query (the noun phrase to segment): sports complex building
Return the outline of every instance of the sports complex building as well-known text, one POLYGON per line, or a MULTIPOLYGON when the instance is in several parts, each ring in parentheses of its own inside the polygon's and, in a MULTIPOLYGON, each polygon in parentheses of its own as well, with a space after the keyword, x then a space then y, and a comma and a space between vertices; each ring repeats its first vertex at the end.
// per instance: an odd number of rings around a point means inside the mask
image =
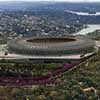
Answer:
POLYGON ((8 43, 8 48, 9 52, 17 54, 25 55, 34 57, 32 58, 35 59, 42 60, 59 59, 57 58, 64 60, 62 59, 67 59, 67 56, 70 55, 81 55, 79 56, 84 55, 90 53, 92 53, 94 51, 95 47, 95 42, 89 39, 85 39, 80 37, 59 37, 61 38, 57 37, 38 37, 40 38, 34 37, 28 37, 30 38, 25 38, 9 40, 8 43))

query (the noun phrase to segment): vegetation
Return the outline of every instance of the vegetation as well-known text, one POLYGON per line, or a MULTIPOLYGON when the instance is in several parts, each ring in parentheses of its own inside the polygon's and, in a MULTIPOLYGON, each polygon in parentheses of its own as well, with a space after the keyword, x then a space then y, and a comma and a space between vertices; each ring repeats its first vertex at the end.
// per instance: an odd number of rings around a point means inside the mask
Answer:
MULTIPOLYGON (((46 72, 52 71, 62 66, 62 64, 26 64, 22 63, 24 64, 10 63, 0 63, 0 76, 21 76, 19 75, 24 76, 22 75, 27 76, 38 75, 43 74, 41 75, 48 73, 46 72)), ((4 62, 4 60, 1 61, 4 62)))
MULTIPOLYGON (((23 36, 39 36, 43 35, 58 36, 65 35, 70 33, 71 34, 80 30, 84 28, 84 24, 100 24, 100 16, 78 16, 78 15, 66 12, 66 10, 78 11, 87 12, 87 10, 90 14, 91 12, 95 13, 96 11, 100 11, 100 3, 89 3, 84 4, 76 3, 67 4, 63 3, 56 3, 56 1, 53 5, 52 2, 46 3, 48 4, 34 3, 30 2, 30 3, 26 2, 22 3, 23 2, 15 2, 18 4, 16 4, 12 2, 6 4, 2 4, 5 2, 1 2, 3 3, 0 3, 0 34, 7 38, 11 39, 17 37, 19 38, 23 36), (90 9, 92 5, 93 9, 90 9)), ((50 77, 50 81, 54 81, 55 83, 54 84, 34 85, 31 87, 2 87, 2 82, 0 79, 0 100, 96 100, 100 99, 100 53, 97 53, 97 54, 90 58, 86 61, 77 66, 73 69, 69 71, 65 72, 66 66, 65 66, 58 71, 58 70, 53 73, 54 75, 57 71, 57 77, 56 75, 52 78, 50 77), (60 76, 59 72, 61 71, 63 72, 60 76), (54 80, 55 78, 56 82, 54 80)), ((36 75, 43 74, 41 75, 47 74, 47 73, 59 68, 62 64, 53 64, 41 65, 39 64, 37 65, 30 63, 25 62, 25 60, 21 61, 23 64, 16 62, 12 62, 8 60, 3 59, 1 60, 0 61, 0 78, 8 76, 13 76, 15 79, 14 75, 19 78, 19 76, 23 79, 21 76, 24 75, 25 77, 28 76, 36 75)), ((100 31, 95 31, 97 32, 89 33, 88 35, 89 37, 94 36, 91 38, 96 39, 100 39, 100 31)), ((3 43, 5 39, 1 38, 1 44, 3 43)), ((50 72, 49 74, 51 76, 53 76, 50 72)), ((7 83, 6 79, 4 83, 7 83)), ((29 79, 32 80, 33 82, 33 79, 29 79)))
POLYGON ((58 82, 56 85, 48 86, 49 85, 34 86, 31 88, 5 88, 1 87, 0 90, 0 96, 1 100, 98 100, 98 99, 100 95, 100 62, 100 53, 99 53, 93 57, 82 63, 74 69, 70 71, 65 73, 57 78, 58 82))

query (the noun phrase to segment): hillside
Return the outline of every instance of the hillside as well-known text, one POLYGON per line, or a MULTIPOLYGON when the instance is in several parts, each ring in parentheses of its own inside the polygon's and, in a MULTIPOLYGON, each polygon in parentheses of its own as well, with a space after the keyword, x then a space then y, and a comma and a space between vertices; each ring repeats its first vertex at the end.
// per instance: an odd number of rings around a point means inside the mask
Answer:
POLYGON ((39 86, 33 86, 33 88, 0 88, 0 100, 98 100, 98 99, 100 96, 100 52, 94 56, 90 58, 86 61, 77 66, 76 68, 70 71, 65 73, 62 75, 58 77, 57 76, 57 81, 58 81, 56 85, 49 86, 45 85, 39 86))

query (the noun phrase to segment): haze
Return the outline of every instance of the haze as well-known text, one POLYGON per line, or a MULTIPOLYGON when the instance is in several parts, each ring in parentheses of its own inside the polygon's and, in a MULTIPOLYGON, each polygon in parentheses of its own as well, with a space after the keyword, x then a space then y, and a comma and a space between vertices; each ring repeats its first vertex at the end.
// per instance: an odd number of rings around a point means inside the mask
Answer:
POLYGON ((100 2, 100 0, 0 0, 1 1, 55 1, 62 2, 60 1, 72 2, 100 2))

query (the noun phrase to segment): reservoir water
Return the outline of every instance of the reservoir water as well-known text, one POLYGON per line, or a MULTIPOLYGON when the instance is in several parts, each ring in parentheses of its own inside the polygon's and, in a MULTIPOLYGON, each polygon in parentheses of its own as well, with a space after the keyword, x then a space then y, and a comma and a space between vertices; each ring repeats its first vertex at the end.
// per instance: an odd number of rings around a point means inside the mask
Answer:
POLYGON ((83 29, 76 33, 74 34, 77 35, 85 35, 89 33, 93 32, 97 30, 100 30, 100 24, 91 24, 90 26, 89 24, 87 28, 83 28, 83 29))
POLYGON ((75 11, 65 10, 66 12, 79 15, 84 16, 100 16, 100 12, 97 12, 93 14, 91 14, 87 12, 79 12, 75 11))

